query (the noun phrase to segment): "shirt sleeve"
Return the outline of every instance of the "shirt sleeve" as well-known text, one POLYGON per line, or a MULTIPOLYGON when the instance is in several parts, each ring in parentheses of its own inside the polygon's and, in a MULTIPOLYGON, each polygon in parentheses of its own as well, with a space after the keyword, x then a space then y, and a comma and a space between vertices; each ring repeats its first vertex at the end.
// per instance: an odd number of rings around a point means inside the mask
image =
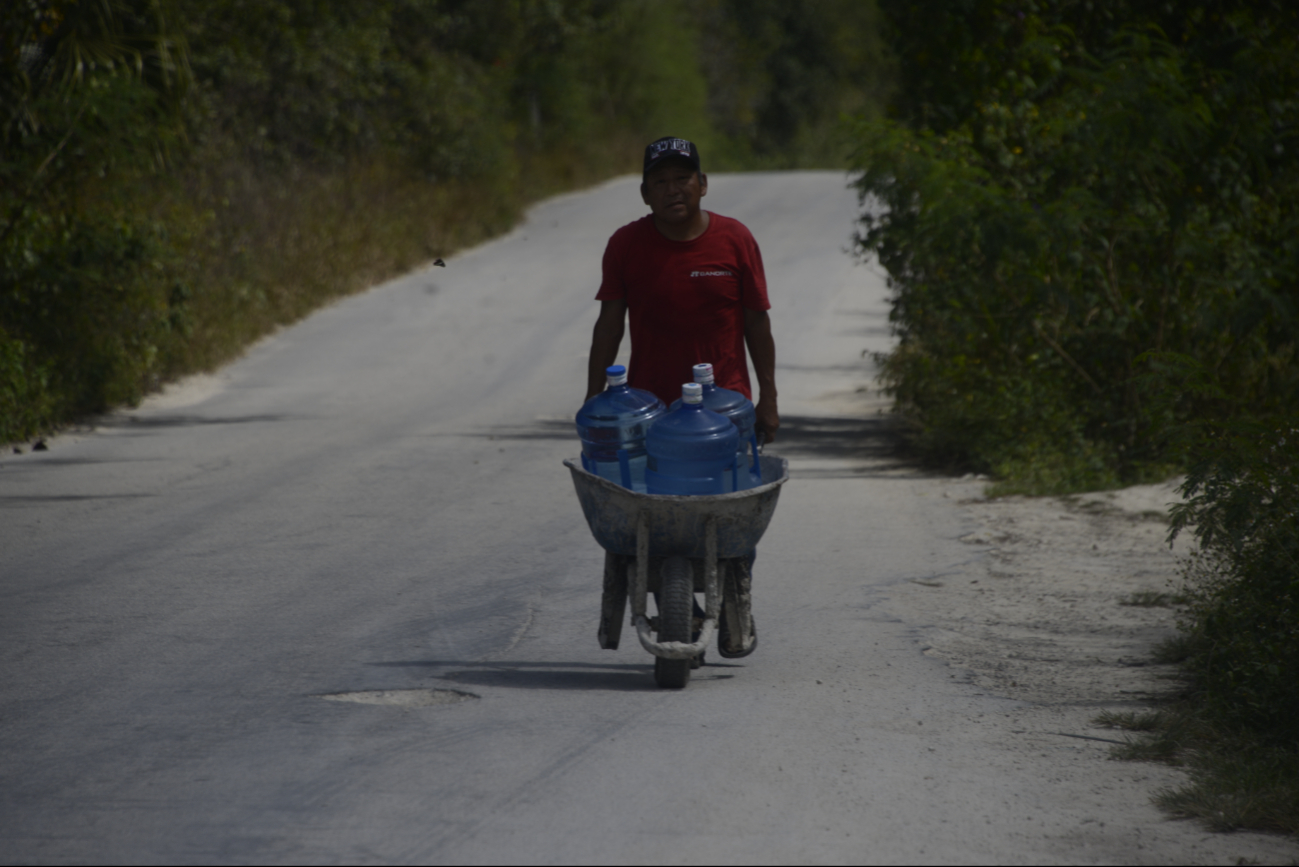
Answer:
POLYGON ((623 232, 619 231, 609 238, 602 260, 602 281, 596 296, 596 301, 626 299, 626 286, 622 275, 625 245, 622 241, 623 232))
POLYGON ((767 286, 761 254, 757 242, 745 226, 741 242, 741 257, 744 265, 741 286, 741 304, 747 309, 758 311, 765 311, 771 308, 767 292, 767 286))

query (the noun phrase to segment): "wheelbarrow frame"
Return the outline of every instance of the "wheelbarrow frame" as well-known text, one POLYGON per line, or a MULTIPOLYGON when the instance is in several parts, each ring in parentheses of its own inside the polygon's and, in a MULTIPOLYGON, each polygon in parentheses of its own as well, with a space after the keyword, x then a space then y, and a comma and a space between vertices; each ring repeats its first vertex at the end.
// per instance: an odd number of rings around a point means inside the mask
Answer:
POLYGON ((750 649, 754 641, 749 608, 749 558, 770 522, 783 484, 788 480, 788 462, 781 457, 761 455, 762 478, 773 480, 755 488, 728 494, 705 496, 650 495, 634 492, 583 469, 577 462, 566 459, 584 514, 595 539, 607 551, 599 642, 605 649, 617 649, 628 595, 639 641, 646 651, 662 659, 692 659, 703 653, 715 633, 724 604, 727 610, 728 629, 738 628, 742 651, 750 649), (657 583, 652 564, 669 557, 689 558, 695 574, 695 590, 705 592, 705 616, 697 642, 654 641, 654 624, 647 615, 647 596, 657 583))

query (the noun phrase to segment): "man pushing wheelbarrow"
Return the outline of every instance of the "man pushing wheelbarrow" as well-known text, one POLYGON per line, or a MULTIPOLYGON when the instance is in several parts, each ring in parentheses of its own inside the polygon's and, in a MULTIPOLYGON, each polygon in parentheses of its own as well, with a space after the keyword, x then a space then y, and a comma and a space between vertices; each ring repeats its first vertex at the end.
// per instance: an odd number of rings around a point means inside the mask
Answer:
MULTIPOLYGON (((775 350, 760 248, 741 222, 700 209, 708 185, 695 144, 668 136, 646 147, 641 194, 652 213, 617 230, 607 244, 598 299, 601 304, 590 351, 587 399, 604 390, 606 369, 614 363, 629 319, 632 333, 628 385, 651 392, 668 404, 678 397, 698 362, 711 362, 717 385, 752 398, 745 348, 757 374, 756 430, 760 440, 773 441, 780 425, 775 380, 775 350)), ((588 524, 606 552, 604 605, 599 635, 602 648, 616 649, 630 591, 633 617, 642 645, 656 656, 655 676, 661 686, 682 688, 716 628, 722 657, 745 657, 757 647, 748 600, 755 547, 769 521, 788 470, 783 459, 762 457, 761 486, 729 494, 706 496, 645 495, 628 490, 568 462, 588 524), (658 617, 646 617, 646 593, 656 595, 658 617), (695 603, 695 591, 706 595, 703 611, 695 603)))

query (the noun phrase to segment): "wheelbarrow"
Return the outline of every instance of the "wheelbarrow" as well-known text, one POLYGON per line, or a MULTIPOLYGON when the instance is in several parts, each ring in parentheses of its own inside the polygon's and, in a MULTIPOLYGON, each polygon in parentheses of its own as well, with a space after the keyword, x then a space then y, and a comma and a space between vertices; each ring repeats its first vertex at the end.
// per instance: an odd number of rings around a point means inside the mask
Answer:
POLYGON ((782 485, 788 480, 788 462, 781 457, 761 455, 761 478, 773 480, 751 489, 721 495, 687 496, 640 494, 591 473, 572 460, 566 460, 585 518, 596 541, 605 549, 602 608, 598 637, 601 648, 617 650, 630 595, 632 620, 642 647, 655 657, 655 680, 661 688, 684 688, 716 632, 719 636, 719 651, 726 657, 746 656, 757 643, 751 611, 751 568, 754 551, 773 516, 782 485), (704 618, 697 623, 694 613, 694 593, 705 594, 704 618), (658 593, 658 616, 647 617, 647 594, 658 593))

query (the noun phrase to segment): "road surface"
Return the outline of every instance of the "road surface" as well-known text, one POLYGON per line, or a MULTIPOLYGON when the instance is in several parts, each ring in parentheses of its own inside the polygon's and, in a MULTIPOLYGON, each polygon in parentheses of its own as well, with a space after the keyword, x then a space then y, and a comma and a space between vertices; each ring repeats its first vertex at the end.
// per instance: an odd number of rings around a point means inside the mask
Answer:
POLYGON ((0 459, 0 861, 31 863, 977 862, 1028 863, 1176 862, 1230 853, 1195 826, 1162 819, 1142 786, 1116 784, 1131 768, 1105 759, 1105 745, 1078 740, 1021 747, 1005 728, 1024 703, 985 693, 960 672, 922 653, 921 625, 888 613, 890 587, 960 573, 980 554, 958 541, 970 526, 947 493, 953 486, 892 460, 868 354, 890 345, 883 277, 848 256, 856 201, 839 173, 715 175, 705 205, 751 226, 769 269, 784 424, 776 447, 794 469, 756 563, 754 599, 762 646, 752 658, 704 667, 684 692, 659 691, 630 630, 617 653, 596 646, 602 553, 590 539, 561 460, 578 452, 570 421, 581 400, 602 248, 612 230, 644 214, 633 177, 545 203, 511 235, 341 302, 254 346, 242 360, 32 453, 0 459))

